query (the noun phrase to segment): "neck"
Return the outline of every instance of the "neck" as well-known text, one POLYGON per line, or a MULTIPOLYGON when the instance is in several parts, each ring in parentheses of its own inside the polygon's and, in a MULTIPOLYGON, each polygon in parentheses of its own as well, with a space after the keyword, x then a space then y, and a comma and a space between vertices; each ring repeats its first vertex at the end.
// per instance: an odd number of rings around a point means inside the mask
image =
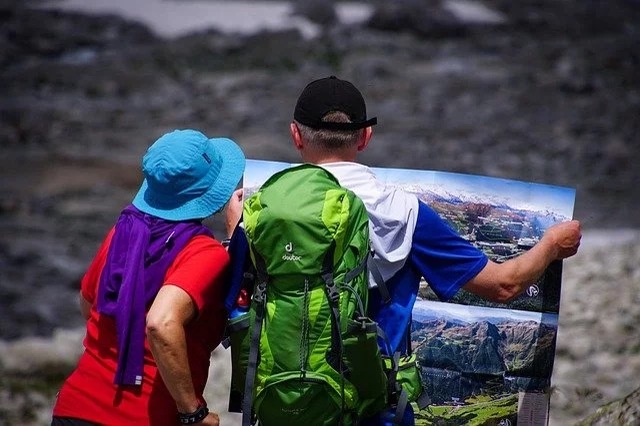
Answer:
POLYGON ((356 162, 356 153, 337 153, 333 152, 329 153, 325 152, 314 152, 302 151, 301 154, 303 162, 307 163, 316 164, 323 164, 337 162, 356 162))
POLYGON ((311 162, 314 164, 323 164, 341 162, 353 162, 356 160, 354 159, 347 159, 340 157, 327 157, 311 162))

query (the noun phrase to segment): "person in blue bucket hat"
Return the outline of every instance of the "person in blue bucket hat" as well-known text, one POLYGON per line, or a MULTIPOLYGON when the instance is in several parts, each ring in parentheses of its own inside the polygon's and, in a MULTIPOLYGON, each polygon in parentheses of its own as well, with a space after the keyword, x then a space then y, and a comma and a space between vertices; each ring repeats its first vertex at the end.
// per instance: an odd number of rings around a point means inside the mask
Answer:
POLYGON ((198 130, 173 130, 163 135, 150 146, 142 160, 143 182, 132 203, 123 209, 115 225, 109 232, 81 281, 80 300, 82 313, 87 320, 84 350, 75 369, 62 385, 53 410, 52 425, 166 425, 189 424, 219 425, 218 415, 208 410, 203 394, 208 375, 211 353, 222 339, 226 321, 223 299, 229 257, 225 248, 202 223, 204 219, 222 210, 239 184, 244 171, 245 159, 240 147, 229 138, 209 138, 198 130))

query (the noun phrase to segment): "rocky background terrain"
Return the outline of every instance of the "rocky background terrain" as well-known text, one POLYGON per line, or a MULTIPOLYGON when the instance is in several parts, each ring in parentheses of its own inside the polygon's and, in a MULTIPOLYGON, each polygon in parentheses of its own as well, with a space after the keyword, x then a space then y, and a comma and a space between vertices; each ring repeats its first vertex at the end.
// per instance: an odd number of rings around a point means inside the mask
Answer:
MULTIPOLYGON (((140 23, 114 15, 86 15, 55 10, 55 2, 0 0, 0 331, 0 424, 47 424, 54 392, 80 350, 81 322, 76 305, 79 280, 102 237, 140 184, 139 162, 145 150, 160 135, 175 128, 197 128, 210 135, 229 136, 238 141, 250 158, 297 161, 287 131, 296 96, 309 80, 331 74, 355 81, 367 97, 369 114, 380 118, 372 144, 362 159, 374 166, 430 169, 495 176, 577 188, 575 216, 584 223, 585 237, 580 254, 565 263, 551 418, 553 425, 570 425, 594 413, 599 406, 631 394, 625 412, 637 415, 640 368, 640 231, 640 167, 640 3, 633 0, 409 1, 370 3, 372 13, 362 24, 346 25, 335 15, 332 2, 310 1, 292 4, 292 12, 315 23, 316 37, 292 29, 246 35, 221 33, 213 29, 172 38, 162 37, 140 23), (482 5, 492 13, 467 13, 482 5)), ((214 395, 226 372, 227 353, 215 352, 210 392, 213 405, 223 411, 225 403, 214 395)), ((629 420, 601 420, 601 424, 634 424, 629 420)), ((233 415, 224 415, 229 424, 237 420, 233 415)), ((219 218, 209 224, 220 231, 219 218)))

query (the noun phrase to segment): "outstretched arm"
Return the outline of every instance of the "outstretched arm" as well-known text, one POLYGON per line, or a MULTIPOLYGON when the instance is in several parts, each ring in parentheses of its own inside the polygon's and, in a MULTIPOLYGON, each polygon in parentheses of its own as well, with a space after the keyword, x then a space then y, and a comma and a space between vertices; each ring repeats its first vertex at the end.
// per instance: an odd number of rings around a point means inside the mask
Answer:
POLYGON ((473 278, 462 288, 468 291, 490 300, 500 302, 506 302, 516 297, 539 278, 552 261, 567 258, 577 253, 581 238, 581 230, 580 223, 574 220, 557 224, 549 228, 538 243, 528 251, 517 257, 500 264, 491 261, 473 278))
MULTIPOLYGON (((182 413, 192 413, 199 407, 199 401, 194 388, 188 361, 186 340, 184 327, 196 313, 196 307, 188 294, 182 289, 173 285, 165 285, 160 290, 147 314, 146 329, 148 341, 162 378, 169 392, 175 401, 178 411, 182 413)), ((210 413, 201 423, 205 425, 219 425, 218 414, 210 413)))

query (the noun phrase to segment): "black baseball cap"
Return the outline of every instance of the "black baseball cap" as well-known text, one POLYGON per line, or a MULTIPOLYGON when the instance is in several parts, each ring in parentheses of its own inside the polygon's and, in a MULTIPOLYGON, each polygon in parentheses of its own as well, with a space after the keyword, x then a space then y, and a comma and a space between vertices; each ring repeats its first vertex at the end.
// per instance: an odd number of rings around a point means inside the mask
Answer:
POLYGON ((377 117, 367 119, 365 102, 361 93, 352 83, 340 79, 335 76, 331 76, 313 81, 304 88, 297 101, 294 112, 294 118, 297 122, 315 129, 344 130, 357 130, 377 124, 377 117), (321 119, 328 113, 333 111, 339 111, 345 113, 351 119, 350 123, 326 122, 321 119))

